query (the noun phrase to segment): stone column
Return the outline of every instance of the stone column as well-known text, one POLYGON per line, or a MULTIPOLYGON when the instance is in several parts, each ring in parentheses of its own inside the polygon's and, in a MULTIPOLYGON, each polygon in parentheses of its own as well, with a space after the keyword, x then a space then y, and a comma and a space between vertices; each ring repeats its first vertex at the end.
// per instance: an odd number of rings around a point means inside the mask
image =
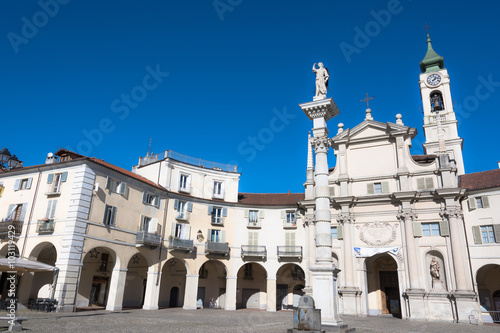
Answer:
POLYGON ((146 290, 143 308, 145 310, 158 310, 159 295, 161 279, 161 272, 157 272, 155 269, 156 264, 149 267, 147 275, 146 290))
POLYGON ((186 274, 186 280, 184 296, 184 302, 183 309, 185 309, 196 310, 197 306, 197 301, 198 285, 199 275, 197 274, 186 274))
POLYGON ((330 229, 331 220, 328 175, 329 171, 328 166, 327 155, 330 145, 330 141, 328 137, 327 121, 339 113, 338 109, 332 98, 316 97, 313 102, 301 104, 300 106, 310 120, 313 120, 313 136, 311 145, 315 153, 314 181, 315 187, 314 196, 316 209, 314 219, 316 232, 315 237, 316 253, 314 266, 310 267, 312 278, 313 297, 318 308, 321 309, 321 316, 323 325, 340 326, 344 324, 338 316, 338 301, 336 285, 336 275, 338 271, 333 264, 331 252, 332 250, 332 243, 330 229))
POLYGON ((119 268, 113 270, 111 278, 106 306, 106 310, 113 311, 122 311, 124 293, 126 280, 127 269, 119 268))
MULTIPOLYGON (((307 216, 304 218, 304 222, 306 229, 306 233, 307 241, 306 239, 307 250, 306 255, 307 255, 306 259, 306 263, 307 267, 311 267, 315 262, 315 231, 314 218, 311 216, 307 216)), ((312 287, 312 275, 310 270, 306 270, 305 274, 306 274, 305 288, 303 290, 306 294, 312 297, 313 296, 312 287)))
POLYGON ((237 284, 237 277, 235 276, 227 276, 226 279, 226 289, 225 310, 236 310, 236 306, 237 284))
POLYGON ((276 312, 276 279, 270 278, 268 278, 267 281, 267 289, 266 287, 267 293, 266 291, 267 297, 267 311, 274 312, 276 312))

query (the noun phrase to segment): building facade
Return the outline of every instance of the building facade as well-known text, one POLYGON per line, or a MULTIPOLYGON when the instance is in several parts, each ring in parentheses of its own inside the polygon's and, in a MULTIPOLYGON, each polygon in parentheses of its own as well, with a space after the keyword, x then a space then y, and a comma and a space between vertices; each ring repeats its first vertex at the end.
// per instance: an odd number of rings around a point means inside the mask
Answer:
MULTIPOLYGON (((328 137, 327 122, 339 112, 332 99, 318 98, 301 106, 313 123, 308 145, 305 193, 260 194, 239 192, 239 174, 236 166, 201 160, 170 151, 145 156, 129 171, 95 158, 86 157, 64 149, 48 155, 44 164, 0 172, 0 257, 8 257, 12 251, 21 257, 57 266, 60 270, 55 290, 59 311, 72 311, 80 307, 102 307, 113 311, 128 307, 139 307, 150 310, 166 307, 200 308, 217 307, 231 310, 246 308, 274 311, 292 308, 303 293, 314 295, 330 323, 340 322, 338 314, 362 316, 389 314, 406 319, 469 322, 471 318, 486 322, 498 321, 500 310, 500 169, 466 175, 462 155, 462 139, 459 135, 450 90, 450 79, 442 58, 434 51, 428 36, 428 51, 421 63, 420 86, 424 113, 425 155, 411 155, 410 149, 417 130, 404 124, 402 115, 397 114, 394 121, 384 122, 375 120, 370 109, 366 110, 365 120, 350 130, 340 123, 334 137, 328 137), (336 154, 336 166, 328 168, 326 154, 336 154), (15 228, 16 238, 9 245, 8 228, 15 228)), ((17 297, 21 305, 29 306, 31 300, 50 295, 51 273, 37 272, 19 274, 17 297)), ((3 296, 8 286, 3 274, 0 279, 3 296)))

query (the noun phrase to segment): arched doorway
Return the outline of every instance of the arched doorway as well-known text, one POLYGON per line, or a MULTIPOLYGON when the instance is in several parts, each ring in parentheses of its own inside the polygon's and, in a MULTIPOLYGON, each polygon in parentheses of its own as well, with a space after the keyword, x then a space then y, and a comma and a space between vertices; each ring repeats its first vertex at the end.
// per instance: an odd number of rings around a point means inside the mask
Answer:
POLYGON ((123 307, 142 307, 144 300, 147 278, 148 263, 143 255, 139 253, 135 253, 130 259, 127 268, 127 273, 125 286, 124 293, 123 303, 123 307))
POLYGON ((479 296, 483 322, 495 322, 500 323, 500 318, 491 311, 500 311, 500 265, 492 264, 484 265, 476 272, 476 278, 479 296))
POLYGON ((96 247, 89 251, 88 251, 83 260, 83 264, 81 273, 76 305, 78 307, 97 306, 102 307, 106 306, 113 269, 116 263, 116 254, 111 250, 104 247, 96 247))
POLYGON ((391 314, 395 317, 401 318, 401 296, 399 288, 399 283, 397 267, 397 263, 390 255, 385 253, 386 254, 378 254, 365 260, 368 290, 367 293, 369 315, 374 315, 391 314))
POLYGON ((276 310, 283 310, 292 309, 293 307, 298 305, 298 300, 303 293, 302 290, 305 284, 305 273, 299 265, 295 264, 286 264, 280 267, 276 275, 276 310))
MULTIPOLYGON (((34 273, 32 287, 31 285, 30 299, 43 298, 49 298, 50 294, 50 289, 53 282, 54 276, 54 271, 46 271, 44 272, 38 272, 34 273)), ((55 247, 52 243, 48 243, 44 242, 36 246, 31 253, 29 257, 29 260, 41 262, 49 265, 54 266, 57 260, 57 252, 55 247)))
POLYGON ((205 308, 210 308, 211 299, 214 307, 219 308, 225 308, 226 282, 227 273, 225 265, 221 262, 217 260, 209 260, 203 264, 199 270, 199 275, 197 301, 201 299, 205 308))
POLYGON ((182 307, 184 303, 184 295, 185 291, 187 270, 185 260, 178 258, 171 258, 163 265, 161 279, 159 301, 159 307, 182 307))
POLYGON ((245 263, 239 270, 237 276, 237 300, 236 298, 237 308, 260 309, 266 309, 267 283, 267 273, 264 267, 257 263, 245 263))

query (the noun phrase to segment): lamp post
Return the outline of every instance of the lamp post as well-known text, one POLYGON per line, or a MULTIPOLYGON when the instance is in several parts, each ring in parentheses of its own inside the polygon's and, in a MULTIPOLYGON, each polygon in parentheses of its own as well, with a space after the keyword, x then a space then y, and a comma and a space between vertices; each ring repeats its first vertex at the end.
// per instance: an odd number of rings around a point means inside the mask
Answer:
POLYGON ((7 148, 3 148, 0 152, 0 170, 5 170, 9 169, 10 170, 18 167, 22 167, 22 161, 19 160, 16 156, 17 155, 11 155, 7 148))

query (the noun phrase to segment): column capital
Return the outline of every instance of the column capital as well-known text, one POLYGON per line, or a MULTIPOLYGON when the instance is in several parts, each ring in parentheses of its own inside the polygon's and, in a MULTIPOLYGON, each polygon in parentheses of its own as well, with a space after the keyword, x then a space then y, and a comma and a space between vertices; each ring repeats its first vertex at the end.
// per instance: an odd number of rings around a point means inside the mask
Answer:
POLYGON ((455 218, 462 219, 463 217, 463 211, 459 208, 454 207, 452 208, 442 208, 439 214, 443 218, 455 218))
POLYGON ((336 219, 339 223, 343 224, 347 223, 351 223, 355 222, 355 219, 353 215, 351 214, 341 213, 337 215, 336 219))
POLYGON ((314 216, 304 216, 303 218, 303 222, 305 226, 308 226, 314 224, 314 216))
POLYGON ((400 222, 411 221, 415 221, 418 217, 418 216, 415 212, 411 211, 401 211, 397 214, 397 218, 402 221, 400 222))
POLYGON ((320 137, 315 137, 311 138, 311 145, 314 150, 316 154, 319 153, 324 152, 326 153, 331 145, 331 143, 330 139, 326 136, 322 136, 320 137))

